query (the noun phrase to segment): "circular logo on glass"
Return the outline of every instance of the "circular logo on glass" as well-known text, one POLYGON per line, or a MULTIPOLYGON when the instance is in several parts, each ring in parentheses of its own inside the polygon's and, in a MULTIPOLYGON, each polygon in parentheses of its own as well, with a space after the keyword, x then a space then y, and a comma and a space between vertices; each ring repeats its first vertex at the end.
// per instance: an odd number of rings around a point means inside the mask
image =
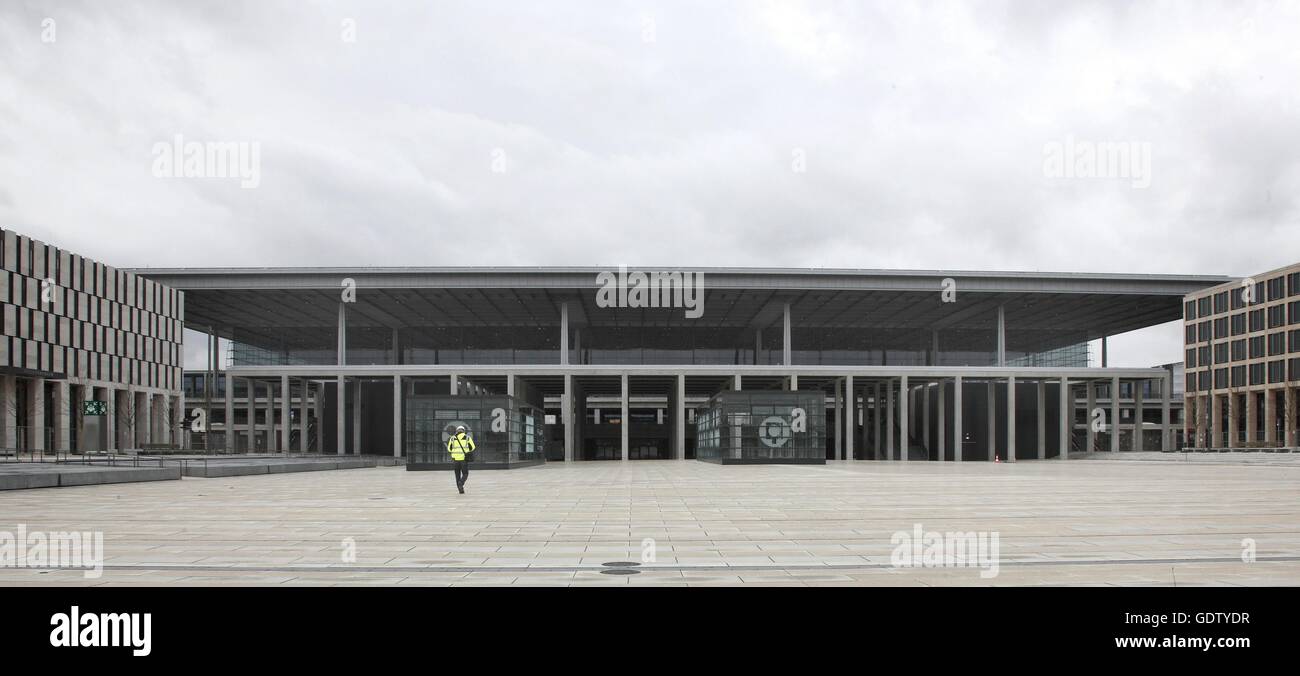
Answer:
POLYGON ((442 440, 444 447, 455 433, 458 426, 463 426, 466 428, 466 434, 473 438, 474 434, 473 427, 469 424, 463 421, 453 421, 444 426, 442 433, 442 440))
POLYGON ((791 435, 790 425, 785 418, 778 416, 769 416, 762 421, 759 427, 759 438, 762 443, 770 447, 779 448, 785 445, 789 442, 791 435))

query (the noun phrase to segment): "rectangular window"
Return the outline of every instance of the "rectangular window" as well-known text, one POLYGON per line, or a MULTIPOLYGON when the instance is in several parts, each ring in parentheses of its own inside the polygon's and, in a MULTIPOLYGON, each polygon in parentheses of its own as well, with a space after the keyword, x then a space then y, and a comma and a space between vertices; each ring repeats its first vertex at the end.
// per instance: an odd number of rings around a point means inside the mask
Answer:
POLYGON ((1221 368, 1214 371, 1214 389, 1223 389, 1228 386, 1227 369, 1225 368, 1221 368))
POLYGON ((1214 338, 1217 339, 1228 337, 1228 318, 1222 317, 1213 320, 1214 330, 1214 338))
POLYGON ((1249 365, 1250 385, 1259 385, 1264 384, 1265 368, 1265 363, 1257 363, 1249 365))
MULTIPOLYGON (((1185 368, 1193 368, 1197 365, 1196 358, 1196 351, 1193 347, 1192 349, 1187 349, 1185 355, 1185 368)), ((1300 332, 1292 332, 1295 333, 1300 333, 1300 332)))
POLYGON ((1213 297, 1213 308, 1215 314, 1226 312, 1228 311, 1228 292, 1224 291, 1216 294, 1213 297))
POLYGON ((1268 377, 1269 383, 1279 383, 1285 381, 1285 369, 1286 365, 1285 360, 1276 360, 1268 363, 1268 377))
POLYGON ((1300 329, 1289 331, 1289 346, 1288 350, 1291 352, 1300 353, 1300 329))
POLYGON ((1198 326, 1198 341, 1203 342, 1211 339, 1211 321, 1203 321, 1198 326))
MULTIPOLYGON (((1197 375, 1193 372, 1189 372, 1185 374, 1185 390, 1188 392, 1193 392, 1197 390, 1197 375)), ((1300 360, 1292 360, 1295 361, 1300 361, 1300 360)))
POLYGON ((1268 328, 1276 328, 1285 325, 1285 306, 1280 304, 1267 308, 1268 318, 1268 328))
POLYGON ((1277 277, 1267 281, 1268 300, 1270 301, 1282 299, 1286 296, 1285 277, 1277 277))
POLYGON ((1207 296, 1197 300, 1197 313, 1198 317, 1208 317, 1211 313, 1211 298, 1207 296))
POLYGON ((1195 324, 1188 324, 1185 328, 1185 343, 1190 345, 1197 342, 1197 332, 1195 324))
POLYGON ((1292 273, 1287 276, 1288 295, 1294 296, 1296 295, 1300 295, 1300 272, 1292 273))
POLYGON ((1210 346, 1202 346, 1198 348, 1198 363, 1202 366, 1207 366, 1211 365, 1210 346))
POLYGON ((1184 308, 1185 320, 1192 320, 1196 319, 1196 301, 1187 301, 1184 308))
POLYGON ((1288 320, 1290 324, 1300 324, 1300 301, 1293 301, 1288 304, 1288 313, 1289 317, 1288 320))
POLYGON ((1265 356, 1265 338, 1262 336, 1257 336, 1249 338, 1249 359, 1260 358, 1265 356))
POLYGON ((1231 368, 1231 387, 1242 387, 1246 385, 1246 367, 1243 365, 1239 366, 1235 366, 1231 368))
POLYGON ((1230 308, 1233 310, 1238 310, 1245 307, 1242 291, 1241 289, 1234 289, 1230 294, 1230 308))
POLYGON ((1252 332, 1261 331, 1265 329, 1264 320, 1264 312, 1263 308, 1258 310, 1249 311, 1249 330, 1252 332))
POLYGON ((1293 381, 1300 381, 1300 358, 1293 358, 1289 360, 1289 366, 1290 374, 1289 379, 1293 381))
POLYGON ((1268 356, 1278 356, 1286 353, 1286 332, 1276 332, 1268 335, 1268 356))
POLYGON ((1232 361, 1244 361, 1247 357, 1247 348, 1245 339, 1240 339, 1231 342, 1232 361))
POLYGON ((1215 364, 1224 364, 1229 362, 1229 343, 1225 342, 1214 344, 1215 364))
POLYGON ((1238 313, 1231 316, 1231 335, 1235 336, 1244 334, 1246 331, 1246 313, 1238 313))

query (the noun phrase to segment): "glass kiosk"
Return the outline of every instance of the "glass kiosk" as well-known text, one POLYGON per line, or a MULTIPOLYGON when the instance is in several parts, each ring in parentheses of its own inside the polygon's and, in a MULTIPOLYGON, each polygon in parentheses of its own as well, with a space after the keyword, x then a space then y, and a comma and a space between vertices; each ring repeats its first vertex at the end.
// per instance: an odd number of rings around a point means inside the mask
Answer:
POLYGON ((826 429, 825 394, 820 391, 793 391, 765 392, 727 391, 714 396, 706 409, 696 414, 697 447, 696 460, 726 464, 826 464, 826 429))
POLYGON ((520 400, 505 395, 471 396, 449 395, 413 395, 407 397, 405 403, 405 447, 407 455, 407 470, 452 469, 452 461, 446 449, 447 441, 459 425, 463 425, 476 444, 476 451, 469 457, 471 469, 509 469, 545 463, 544 415, 542 411, 520 400))

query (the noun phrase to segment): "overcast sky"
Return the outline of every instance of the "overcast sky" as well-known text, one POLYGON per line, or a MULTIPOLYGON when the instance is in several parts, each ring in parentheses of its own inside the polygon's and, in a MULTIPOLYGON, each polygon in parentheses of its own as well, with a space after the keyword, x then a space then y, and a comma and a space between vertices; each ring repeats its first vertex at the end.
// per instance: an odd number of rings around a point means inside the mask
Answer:
MULTIPOLYGON (((1040 270, 1250 275, 1300 260, 1300 7, 1295 3, 992 2, 973 4, 882 2, 402 2, 9 2, 0 3, 0 224, 117 266, 468 265, 661 265, 1040 270), (156 146, 183 141, 257 144, 257 187, 242 187, 240 178, 159 178, 156 146), (1140 177, 1060 175, 1048 161, 1063 149, 1121 142, 1150 153, 1140 177)), ((1176 324, 1112 339, 1112 365, 1150 365, 1181 359, 1176 324)))

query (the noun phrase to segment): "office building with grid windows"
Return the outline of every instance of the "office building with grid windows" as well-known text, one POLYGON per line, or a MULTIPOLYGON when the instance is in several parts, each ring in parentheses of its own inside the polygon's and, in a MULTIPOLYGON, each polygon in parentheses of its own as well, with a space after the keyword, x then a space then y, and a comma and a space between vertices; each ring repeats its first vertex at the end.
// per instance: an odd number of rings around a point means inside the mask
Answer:
POLYGON ((1185 385, 1184 390, 1185 436, 1201 448, 1297 448, 1297 390, 1300 386, 1300 263, 1189 294, 1184 300, 1185 385))

